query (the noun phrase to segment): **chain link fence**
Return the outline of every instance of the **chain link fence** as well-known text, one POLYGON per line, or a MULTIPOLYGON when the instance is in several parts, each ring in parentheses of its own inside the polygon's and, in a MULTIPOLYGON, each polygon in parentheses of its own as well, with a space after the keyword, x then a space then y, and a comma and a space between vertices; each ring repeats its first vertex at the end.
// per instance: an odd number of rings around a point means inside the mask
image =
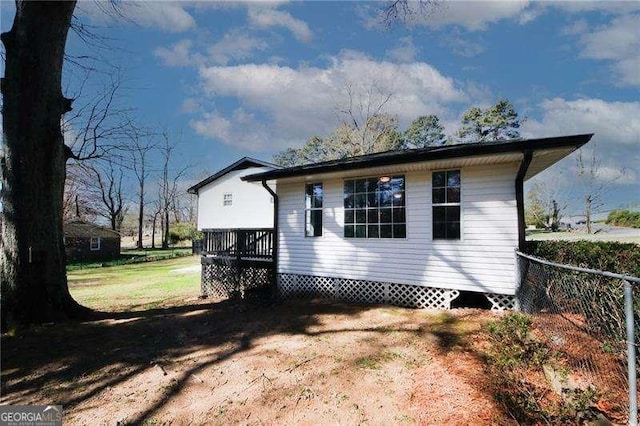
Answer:
POLYGON ((638 403, 637 388, 639 360, 637 354, 640 332, 640 278, 558 264, 518 253, 518 261, 520 286, 517 294, 521 310, 533 317, 533 323, 539 338, 545 341, 563 362, 563 374, 567 379, 565 383, 592 391, 598 408, 605 412, 617 422, 637 425, 637 409, 638 403))

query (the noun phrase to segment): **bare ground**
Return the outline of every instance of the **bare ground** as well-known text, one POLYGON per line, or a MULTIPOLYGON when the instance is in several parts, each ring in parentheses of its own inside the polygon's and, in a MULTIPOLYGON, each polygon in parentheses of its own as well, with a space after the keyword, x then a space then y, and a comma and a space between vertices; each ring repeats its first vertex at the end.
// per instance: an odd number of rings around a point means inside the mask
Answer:
POLYGON ((362 306, 323 301, 287 301, 266 306, 193 300, 182 306, 168 306, 147 311, 112 314, 110 320, 42 326, 14 337, 2 336, 1 404, 63 404, 66 424, 448 424, 515 424, 495 401, 491 381, 484 373, 481 355, 475 349, 482 324, 496 316, 489 312, 476 310, 430 311, 378 306, 362 306))

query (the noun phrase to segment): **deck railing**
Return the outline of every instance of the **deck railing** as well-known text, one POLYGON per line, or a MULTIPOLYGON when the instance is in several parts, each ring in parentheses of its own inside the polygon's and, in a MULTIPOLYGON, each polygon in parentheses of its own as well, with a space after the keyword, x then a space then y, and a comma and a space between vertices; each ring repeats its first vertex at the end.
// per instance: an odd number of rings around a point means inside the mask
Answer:
POLYGON ((202 254, 206 256, 233 257, 243 259, 273 259, 274 235, 273 228, 260 228, 258 229, 206 229, 202 230, 203 236, 203 250, 202 254))
POLYGON ((275 280, 274 231, 271 227, 259 229, 203 229, 203 233, 201 290, 203 296, 215 296, 232 298, 269 297, 274 293, 275 280))

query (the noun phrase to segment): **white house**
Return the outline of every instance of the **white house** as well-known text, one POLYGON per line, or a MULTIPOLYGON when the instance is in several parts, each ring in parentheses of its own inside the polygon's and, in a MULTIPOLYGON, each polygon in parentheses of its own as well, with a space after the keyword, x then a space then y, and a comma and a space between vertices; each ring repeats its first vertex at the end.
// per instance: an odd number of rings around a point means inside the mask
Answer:
MULTIPOLYGON (((198 229, 235 229, 258 228, 273 228, 273 196, 258 182, 246 182, 241 179, 247 175, 270 171, 278 168, 278 166, 262 161, 251 158, 245 157, 189 188, 187 192, 198 195, 198 229)), ((270 183, 271 191, 275 191, 275 183, 270 183)))
POLYGON ((276 169, 243 177, 246 182, 277 183, 276 271, 279 290, 283 295, 308 294, 351 300, 389 303, 409 306, 446 308, 463 291, 484 294, 495 309, 514 308, 516 289, 516 249, 525 243, 523 182, 549 167, 589 141, 592 134, 560 137, 454 145, 414 150, 389 152, 296 167, 276 169))

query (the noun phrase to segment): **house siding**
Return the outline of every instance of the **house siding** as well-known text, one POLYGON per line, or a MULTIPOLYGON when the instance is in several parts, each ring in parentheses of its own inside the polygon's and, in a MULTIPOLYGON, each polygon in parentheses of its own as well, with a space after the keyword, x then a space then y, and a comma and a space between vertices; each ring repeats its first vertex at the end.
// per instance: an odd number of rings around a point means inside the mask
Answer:
POLYGON ((245 182, 240 179, 244 176, 271 170, 265 167, 254 167, 245 169, 233 171, 206 185, 198 190, 198 229, 219 228, 273 228, 273 205, 270 194, 257 182, 245 182), (223 206, 223 196, 228 193, 232 194, 232 206, 223 206))
POLYGON ((67 261, 74 262, 82 262, 108 260, 114 259, 119 257, 121 249, 121 242, 119 238, 100 237, 100 248, 97 250, 91 250, 91 237, 65 237, 65 252, 67 261))
MULTIPOLYGON (((279 274, 294 274, 392 283, 513 295, 515 291, 515 249, 518 243, 517 214, 514 183, 519 164, 512 163, 498 165, 461 168, 461 207, 462 235, 459 241, 432 241, 431 170, 405 172, 407 239, 359 239, 343 237, 343 178, 313 179, 313 183, 322 181, 324 187, 323 232, 322 237, 304 237, 304 182, 280 180, 278 184, 279 208, 279 249, 278 270, 279 274)), ((363 171, 362 177, 372 176, 363 171)))

